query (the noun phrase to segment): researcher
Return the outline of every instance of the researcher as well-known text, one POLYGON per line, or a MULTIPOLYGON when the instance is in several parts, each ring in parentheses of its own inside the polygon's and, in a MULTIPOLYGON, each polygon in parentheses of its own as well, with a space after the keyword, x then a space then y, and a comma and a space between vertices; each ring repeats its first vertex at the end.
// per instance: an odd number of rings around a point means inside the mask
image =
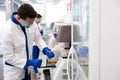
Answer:
POLYGON ((33 59, 32 56, 32 52, 33 42, 35 42, 40 50, 42 50, 43 54, 44 54, 50 59, 54 57, 54 53, 49 49, 43 40, 40 34, 36 23, 34 19, 35 19, 37 13, 36 12, 33 7, 29 4, 25 4, 27 3, 23 4, 18 8, 17 12, 14 12, 11 17, 6 23, 6 25, 4 27, 2 38, 3 55, 4 63, 4 80, 29 80, 31 79, 30 75, 31 67, 40 67, 42 63, 42 59, 33 59))
POLYGON ((43 35, 43 30, 41 25, 42 19, 42 15, 38 13, 36 16, 35 21, 37 23, 39 31, 40 31, 41 35, 43 35))

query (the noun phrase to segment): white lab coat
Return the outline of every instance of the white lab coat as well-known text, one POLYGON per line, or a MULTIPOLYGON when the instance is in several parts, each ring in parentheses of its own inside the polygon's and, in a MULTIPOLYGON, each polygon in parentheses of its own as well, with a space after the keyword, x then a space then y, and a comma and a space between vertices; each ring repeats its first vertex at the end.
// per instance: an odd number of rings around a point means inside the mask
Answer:
MULTIPOLYGON (((3 34, 2 39, 3 37, 2 41, 3 40, 2 44, 3 48, 4 61, 5 61, 15 66, 11 66, 4 64, 4 80, 21 80, 25 77, 25 73, 24 69, 23 69, 26 63, 27 58, 26 53, 26 49, 25 36, 20 26, 15 24, 10 18, 7 22, 6 26, 4 26, 3 34)), ((34 41, 41 50, 45 47, 47 47, 44 41, 43 41, 41 36, 38 30, 37 24, 34 22, 32 26, 30 28, 26 28, 27 37, 28 41, 29 55, 29 59, 32 59, 32 51, 33 43, 34 41)))
MULTIPOLYGON (((39 35, 40 33, 41 28, 42 30, 41 25, 36 23, 37 25, 38 31, 39 29, 39 35)), ((36 46, 36 44, 37 43, 33 42, 33 46, 36 46)))

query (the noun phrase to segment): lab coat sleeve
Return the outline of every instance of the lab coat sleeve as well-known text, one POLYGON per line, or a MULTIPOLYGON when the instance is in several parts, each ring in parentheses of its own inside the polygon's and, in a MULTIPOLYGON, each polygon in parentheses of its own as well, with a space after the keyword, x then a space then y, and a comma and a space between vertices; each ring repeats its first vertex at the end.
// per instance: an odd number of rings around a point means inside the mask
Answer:
POLYGON ((2 45, 3 49, 4 61, 12 65, 20 68, 24 68, 24 67, 26 63, 26 59, 21 56, 22 53, 14 53, 14 42, 12 36, 14 34, 7 33, 9 32, 4 32, 2 38, 2 45))
POLYGON ((35 36, 34 40, 36 44, 42 52, 43 48, 47 47, 47 46, 42 37, 38 29, 38 27, 36 23, 34 23, 35 29, 35 36))

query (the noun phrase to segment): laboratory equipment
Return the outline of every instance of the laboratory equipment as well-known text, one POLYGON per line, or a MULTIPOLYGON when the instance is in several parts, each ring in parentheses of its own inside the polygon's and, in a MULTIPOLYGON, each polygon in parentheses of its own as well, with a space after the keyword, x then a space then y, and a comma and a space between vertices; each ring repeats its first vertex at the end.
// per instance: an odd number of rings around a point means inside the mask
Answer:
MULTIPOLYGON (((69 80, 68 78, 67 71, 67 64, 66 66, 67 62, 67 59, 64 59, 60 58, 57 64, 57 67, 53 70, 52 79, 53 80, 69 80)), ((81 65, 74 64, 77 62, 73 61, 74 66, 77 66, 77 69, 74 68, 73 74, 74 76, 74 80, 82 80, 87 80, 86 76, 83 70, 80 66, 81 65), (77 78, 75 79, 75 76, 77 76, 77 78), (77 71, 79 72, 76 72, 77 71), (77 73, 77 74, 76 75, 76 73, 77 73)), ((71 66, 69 66, 69 69, 71 70, 71 66)), ((70 71, 69 75, 71 72, 72 71, 70 71)), ((69 79, 71 80, 73 79, 69 79)), ((69 63, 70 65, 70 62, 69 63)), ((70 75, 70 77, 71 77, 71 76, 70 75)))
POLYGON ((87 79, 86 75, 84 71, 79 64, 78 61, 76 53, 72 45, 67 58, 59 58, 58 62, 56 63, 56 67, 53 71, 52 78, 52 80, 87 80, 87 79))

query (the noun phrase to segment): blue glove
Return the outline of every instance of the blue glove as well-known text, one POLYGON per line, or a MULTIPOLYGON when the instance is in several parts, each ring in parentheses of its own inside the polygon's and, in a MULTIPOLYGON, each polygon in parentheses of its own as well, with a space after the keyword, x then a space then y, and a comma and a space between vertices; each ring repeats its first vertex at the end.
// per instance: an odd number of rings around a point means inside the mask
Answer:
POLYGON ((29 66, 40 67, 42 62, 42 59, 35 59, 31 60, 27 60, 26 65, 27 66, 29 66))
POLYGON ((55 32, 54 37, 57 38, 57 33, 56 34, 55 32))
POLYGON ((79 51, 78 56, 83 57, 87 57, 89 50, 90 49, 86 46, 82 46, 79 51))
POLYGON ((47 56, 49 59, 54 57, 54 53, 47 47, 45 47, 42 52, 46 55, 47 55, 47 56))
POLYGON ((43 37, 43 30, 41 30, 40 33, 43 37))
POLYGON ((38 69, 37 68, 39 67, 34 66, 34 72, 37 73, 38 73, 38 69))

